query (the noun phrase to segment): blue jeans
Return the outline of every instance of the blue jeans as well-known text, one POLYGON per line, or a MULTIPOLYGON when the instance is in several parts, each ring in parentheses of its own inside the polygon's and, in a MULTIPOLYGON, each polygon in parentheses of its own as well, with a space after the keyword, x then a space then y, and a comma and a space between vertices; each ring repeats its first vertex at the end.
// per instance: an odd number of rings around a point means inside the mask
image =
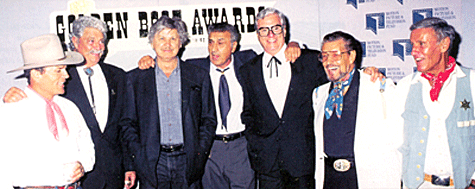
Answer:
POLYGON ((160 152, 160 156, 157 165, 156 169, 157 175, 158 188, 163 189, 181 189, 188 188, 188 184, 186 180, 186 156, 183 150, 171 152, 160 152))

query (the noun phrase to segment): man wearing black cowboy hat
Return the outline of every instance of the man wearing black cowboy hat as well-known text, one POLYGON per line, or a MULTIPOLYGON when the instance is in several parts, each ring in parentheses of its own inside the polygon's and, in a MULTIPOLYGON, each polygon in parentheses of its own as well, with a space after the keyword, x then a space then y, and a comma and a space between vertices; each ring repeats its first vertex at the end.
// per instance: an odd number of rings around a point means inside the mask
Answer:
POLYGON ((65 68, 69 65, 81 63, 84 59, 82 55, 76 52, 63 52, 59 38, 53 34, 47 34, 27 40, 21 44, 24 66, 8 72, 24 70, 24 75, 27 79, 29 85, 24 90, 28 97, 21 101, 14 103, 3 104, 0 108, 0 117, 2 128, 0 139, 0 149, 4 153, 4 158, 0 164, 1 169, 0 182, 0 188, 18 188, 22 189, 37 188, 80 188, 77 182, 86 172, 92 170, 95 161, 94 148, 88 128, 78 108, 70 101, 57 95, 64 93, 64 83, 69 76, 65 68))

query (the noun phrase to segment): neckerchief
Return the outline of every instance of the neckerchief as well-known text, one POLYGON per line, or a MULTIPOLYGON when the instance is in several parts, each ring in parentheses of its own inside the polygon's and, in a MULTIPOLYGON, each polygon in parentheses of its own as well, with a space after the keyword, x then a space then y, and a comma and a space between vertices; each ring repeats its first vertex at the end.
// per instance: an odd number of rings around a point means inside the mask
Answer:
POLYGON ((345 91, 349 86, 353 78, 353 77, 355 69, 354 67, 353 69, 342 81, 336 82, 333 83, 333 88, 330 93, 325 105, 325 115, 326 119, 330 118, 334 110, 335 110, 338 119, 341 119, 341 115, 343 107, 343 91, 345 91))
MULTIPOLYGON (((65 133, 69 133, 69 130, 64 116, 59 106, 52 100, 47 99, 37 93, 40 97, 44 99, 46 103, 46 114, 48 125, 49 130, 54 136, 57 141, 59 141, 59 137, 58 132, 56 120, 54 113, 55 110, 59 117, 59 119, 65 131, 67 132, 65 133), (53 110, 54 108, 54 112, 53 110)), ((29 85, 28 87, 34 91, 29 85)))
POLYGON ((421 76, 432 82, 432 87, 430 91, 430 96, 432 101, 434 101, 438 100, 438 97, 440 93, 440 91, 444 83, 448 78, 453 71, 455 67, 455 60, 453 57, 449 56, 448 68, 443 71, 436 76, 430 73, 422 73, 421 76))

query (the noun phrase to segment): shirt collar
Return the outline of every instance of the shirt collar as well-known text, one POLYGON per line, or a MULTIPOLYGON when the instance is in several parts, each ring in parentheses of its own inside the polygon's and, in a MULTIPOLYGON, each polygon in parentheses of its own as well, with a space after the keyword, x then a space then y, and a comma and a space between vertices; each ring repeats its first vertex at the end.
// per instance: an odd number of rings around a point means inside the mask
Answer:
POLYGON ((235 55, 231 54, 231 60, 230 64, 223 69, 221 69, 216 66, 210 61, 209 60, 210 64, 210 70, 215 71, 216 69, 223 70, 227 68, 229 68, 229 72, 230 71, 234 69, 234 56, 235 55))
MULTIPOLYGON (((287 62, 285 58, 285 51, 287 47, 287 46, 285 43, 280 50, 276 55, 274 55, 280 62, 284 64, 284 63, 288 63, 287 62)), ((263 64, 264 62, 266 66, 269 61, 270 61, 273 56, 264 51, 263 58, 263 64)))
MULTIPOLYGON (((445 83, 451 83, 450 82, 451 78, 453 78, 454 74, 456 78, 458 78, 466 77, 466 75, 458 65, 456 63, 454 71, 451 73, 449 77, 445 83)), ((421 72, 417 71, 415 74, 415 75, 411 81, 411 84, 414 84, 420 82, 429 82, 423 76, 422 78, 421 72)), ((445 85, 447 84, 443 84, 445 85)))

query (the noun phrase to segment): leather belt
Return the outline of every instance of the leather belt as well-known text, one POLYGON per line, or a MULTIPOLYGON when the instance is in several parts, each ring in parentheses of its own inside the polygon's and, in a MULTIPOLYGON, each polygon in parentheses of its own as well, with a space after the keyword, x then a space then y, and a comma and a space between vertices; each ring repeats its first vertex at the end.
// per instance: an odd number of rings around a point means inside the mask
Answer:
POLYGON ((73 183, 65 186, 35 186, 19 187, 13 187, 16 189, 75 189, 79 188, 79 183, 75 182, 77 183, 73 183))
POLYGON ((353 165, 354 167, 354 158, 352 157, 332 157, 328 156, 327 158, 326 156, 324 161, 326 166, 329 167, 333 167, 336 171, 341 172, 345 172, 349 170, 353 165))
POLYGON ((238 132, 240 133, 236 133, 221 135, 215 135, 215 140, 220 140, 224 142, 225 143, 235 140, 243 136, 244 136, 244 132, 238 132))
POLYGON ((424 181, 426 181, 432 183, 433 185, 444 186, 454 186, 454 182, 452 178, 451 177, 443 178, 435 175, 431 175, 427 174, 424 173, 424 181))
POLYGON ((160 146, 161 151, 166 152, 171 152, 178 151, 182 149, 184 145, 182 144, 178 144, 176 145, 161 145, 161 148, 160 146))

